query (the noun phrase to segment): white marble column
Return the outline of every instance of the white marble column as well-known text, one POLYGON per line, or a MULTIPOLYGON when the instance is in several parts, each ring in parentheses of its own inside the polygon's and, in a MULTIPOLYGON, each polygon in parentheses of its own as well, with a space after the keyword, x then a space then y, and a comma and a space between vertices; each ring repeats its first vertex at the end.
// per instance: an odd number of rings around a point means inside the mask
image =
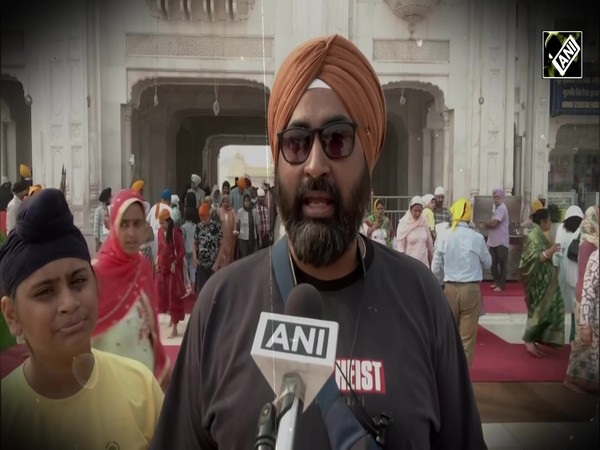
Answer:
POLYGON ((442 111, 442 116, 444 125, 443 132, 443 177, 442 184, 446 192, 446 198, 448 202, 453 201, 452 195, 453 189, 452 185, 453 179, 453 162, 451 150, 451 110, 442 111))
MULTIPOLYGON (((121 149, 122 167, 128 169, 122 170, 121 177, 121 186, 119 187, 127 188, 132 185, 131 169, 129 162, 129 158, 132 153, 132 106, 128 104, 121 104, 121 149)), ((138 154, 138 159, 140 159, 138 154)))

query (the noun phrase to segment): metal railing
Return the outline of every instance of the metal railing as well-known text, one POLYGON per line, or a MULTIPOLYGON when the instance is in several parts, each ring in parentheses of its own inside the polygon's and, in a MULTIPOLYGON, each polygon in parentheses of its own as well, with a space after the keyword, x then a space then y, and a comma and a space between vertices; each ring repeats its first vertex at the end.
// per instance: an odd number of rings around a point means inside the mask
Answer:
POLYGON ((383 201, 385 205, 385 212, 392 224, 395 230, 398 224, 398 222, 404 215, 409 208, 409 204, 413 196, 381 196, 375 195, 372 190, 371 195, 370 209, 372 209, 375 199, 379 199, 383 201))

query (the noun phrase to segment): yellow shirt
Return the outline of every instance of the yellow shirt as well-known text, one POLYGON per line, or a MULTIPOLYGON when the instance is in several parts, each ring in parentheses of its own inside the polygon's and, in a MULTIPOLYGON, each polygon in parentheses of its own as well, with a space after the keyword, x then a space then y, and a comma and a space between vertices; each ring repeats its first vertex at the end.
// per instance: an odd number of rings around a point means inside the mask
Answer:
POLYGON ((434 214, 432 210, 428 208, 424 208, 422 213, 425 217, 427 220, 430 230, 435 231, 435 221, 434 214))
POLYGON ((91 377, 85 387, 71 397, 60 399, 48 399, 37 394, 27 383, 22 364, 1 381, 1 448, 20 449, 102 450, 111 449, 132 450, 147 449, 153 436, 163 402, 163 394, 151 371, 142 364, 131 359, 93 349, 95 362, 91 377))

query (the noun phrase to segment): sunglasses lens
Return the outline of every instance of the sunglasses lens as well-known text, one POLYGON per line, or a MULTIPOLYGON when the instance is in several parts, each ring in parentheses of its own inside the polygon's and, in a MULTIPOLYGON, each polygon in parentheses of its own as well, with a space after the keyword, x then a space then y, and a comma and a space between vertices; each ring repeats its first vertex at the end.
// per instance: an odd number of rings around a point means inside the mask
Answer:
POLYGON ((281 150, 286 160, 291 164, 301 163, 305 161, 310 153, 312 145, 312 135, 310 131, 301 129, 292 129, 284 132, 281 136, 281 150))
POLYGON ((324 128, 322 132, 322 140, 325 151, 329 158, 334 159, 344 158, 350 155, 354 148, 354 143, 355 131, 353 125, 346 123, 341 123, 339 124, 333 124, 324 128))

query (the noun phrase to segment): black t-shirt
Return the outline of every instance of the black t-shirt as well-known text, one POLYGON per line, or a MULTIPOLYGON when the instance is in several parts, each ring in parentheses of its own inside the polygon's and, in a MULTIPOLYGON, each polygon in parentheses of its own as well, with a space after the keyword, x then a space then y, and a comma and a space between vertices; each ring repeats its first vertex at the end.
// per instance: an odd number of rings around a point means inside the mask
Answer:
MULTIPOLYGON (((313 282, 323 295, 324 319, 339 322, 337 362, 353 384, 360 401, 371 417, 383 412, 391 412, 392 422, 386 433, 386 449, 485 449, 479 415, 475 401, 462 344, 444 294, 431 272, 418 261, 366 239, 365 277, 361 266, 342 280, 323 282, 296 271, 298 282, 313 282)), ((265 249, 219 271, 209 280, 200 294, 186 331, 151 449, 254 449, 260 408, 276 396, 251 357, 250 353, 260 313, 265 310, 283 314, 283 307, 269 258, 269 250, 265 249)), ((319 406, 314 401, 298 419, 295 443, 297 449, 330 449, 330 444, 319 406)), ((348 396, 348 385, 337 368, 335 377, 342 395, 348 396)))

